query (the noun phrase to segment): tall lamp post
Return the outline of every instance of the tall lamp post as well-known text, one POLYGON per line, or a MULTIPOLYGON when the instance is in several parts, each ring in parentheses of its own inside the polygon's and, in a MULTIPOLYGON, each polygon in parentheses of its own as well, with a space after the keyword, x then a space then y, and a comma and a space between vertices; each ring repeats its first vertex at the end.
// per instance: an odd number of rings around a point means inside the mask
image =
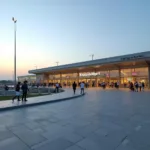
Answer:
POLYGON ((89 56, 93 57, 92 58, 93 61, 94 55, 95 54, 93 54, 89 56))
POLYGON ((36 68, 37 71, 37 67, 36 63, 34 67, 36 68))
POLYGON ((14 23, 14 86, 16 86, 16 23, 17 21, 13 16, 12 20, 14 23))
POLYGON ((58 67, 59 62, 56 62, 56 63, 58 67))

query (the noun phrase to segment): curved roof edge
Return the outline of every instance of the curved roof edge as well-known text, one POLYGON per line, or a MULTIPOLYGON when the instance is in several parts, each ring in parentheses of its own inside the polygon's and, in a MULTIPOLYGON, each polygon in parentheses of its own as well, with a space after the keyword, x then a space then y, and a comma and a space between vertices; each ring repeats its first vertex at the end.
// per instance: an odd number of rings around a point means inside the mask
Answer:
POLYGON ((62 65, 50 67, 38 69, 30 70, 27 72, 32 73, 33 73, 33 74, 45 72, 49 71, 53 71, 62 69, 66 69, 80 67, 88 66, 99 65, 111 63, 116 63, 134 60, 137 61, 135 60, 150 58, 150 51, 145 51, 147 52, 142 52, 130 54, 118 56, 111 57, 99 59, 92 60, 88 61, 80 62, 69 64, 62 65))

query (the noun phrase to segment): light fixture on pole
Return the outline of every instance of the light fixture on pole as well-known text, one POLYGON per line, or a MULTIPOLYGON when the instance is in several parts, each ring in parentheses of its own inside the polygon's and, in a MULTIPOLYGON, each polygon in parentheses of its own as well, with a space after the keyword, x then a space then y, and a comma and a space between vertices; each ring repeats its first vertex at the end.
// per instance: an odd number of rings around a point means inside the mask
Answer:
POLYGON ((56 63, 58 67, 59 62, 56 62, 56 63))
POLYGON ((17 20, 13 17, 12 16, 12 20, 14 23, 14 86, 16 86, 16 26, 17 20))
POLYGON ((37 67, 36 63, 34 67, 36 68, 37 71, 37 67))
POLYGON ((92 61, 94 57, 94 54, 89 55, 92 57, 92 61))

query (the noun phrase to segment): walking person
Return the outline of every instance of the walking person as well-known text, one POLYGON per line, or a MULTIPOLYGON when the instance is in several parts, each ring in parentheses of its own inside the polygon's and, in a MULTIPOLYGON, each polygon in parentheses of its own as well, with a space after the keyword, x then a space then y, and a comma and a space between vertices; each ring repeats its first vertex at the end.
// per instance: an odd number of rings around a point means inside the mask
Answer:
POLYGON ((23 93, 22 96, 22 101, 25 100, 23 101, 27 101, 26 96, 27 98, 27 92, 29 91, 27 83, 27 81, 24 81, 24 83, 21 88, 23 93))
POLYGON ((80 86, 81 90, 81 94, 84 94, 84 82, 81 82, 80 86))
POLYGON ((144 91, 145 85, 143 81, 142 84, 142 91, 144 91))
POLYGON ((115 87, 117 90, 117 82, 115 82, 115 87))
POLYGON ((140 82, 139 81, 139 85, 140 93, 142 88, 142 83, 140 82))
POLYGON ((59 93, 59 84, 57 82, 55 86, 56 86, 56 93, 59 93))
POLYGON ((104 90, 106 87, 106 83, 104 82, 102 82, 102 86, 104 90))
POLYGON ((9 88, 6 84, 4 88, 5 90, 5 95, 6 97, 9 89, 9 88))
POLYGON ((136 92, 138 92, 138 82, 136 80, 135 84, 136 92))
POLYGON ((74 93, 75 95, 77 85, 74 81, 74 83, 72 85, 74 93))
POLYGON ((14 99, 17 98, 19 102, 20 100, 20 82, 18 82, 15 88, 16 94, 12 99, 13 103, 14 101, 14 99))
POLYGON ((130 87, 131 91, 135 92, 134 91, 134 87, 132 82, 130 82, 130 87))

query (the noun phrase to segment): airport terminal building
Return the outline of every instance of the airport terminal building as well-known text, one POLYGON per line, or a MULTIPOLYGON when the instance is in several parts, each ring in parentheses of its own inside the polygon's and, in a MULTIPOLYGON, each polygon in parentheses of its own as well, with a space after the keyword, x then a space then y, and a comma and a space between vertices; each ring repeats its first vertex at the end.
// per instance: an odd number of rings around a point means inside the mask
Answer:
POLYGON ((57 66, 44 68, 33 70, 29 70, 29 73, 34 74, 36 75, 36 79, 32 82, 41 83, 55 83, 57 82, 62 84, 71 85, 75 80, 78 84, 79 83, 83 81, 89 84, 89 86, 94 86, 94 87, 98 86, 99 83, 104 82, 115 82, 119 81, 122 86, 130 81, 134 82, 136 81, 140 82, 144 82, 146 87, 150 87, 150 51, 146 52, 144 52, 127 55, 112 57, 82 62, 76 63, 57 66))

